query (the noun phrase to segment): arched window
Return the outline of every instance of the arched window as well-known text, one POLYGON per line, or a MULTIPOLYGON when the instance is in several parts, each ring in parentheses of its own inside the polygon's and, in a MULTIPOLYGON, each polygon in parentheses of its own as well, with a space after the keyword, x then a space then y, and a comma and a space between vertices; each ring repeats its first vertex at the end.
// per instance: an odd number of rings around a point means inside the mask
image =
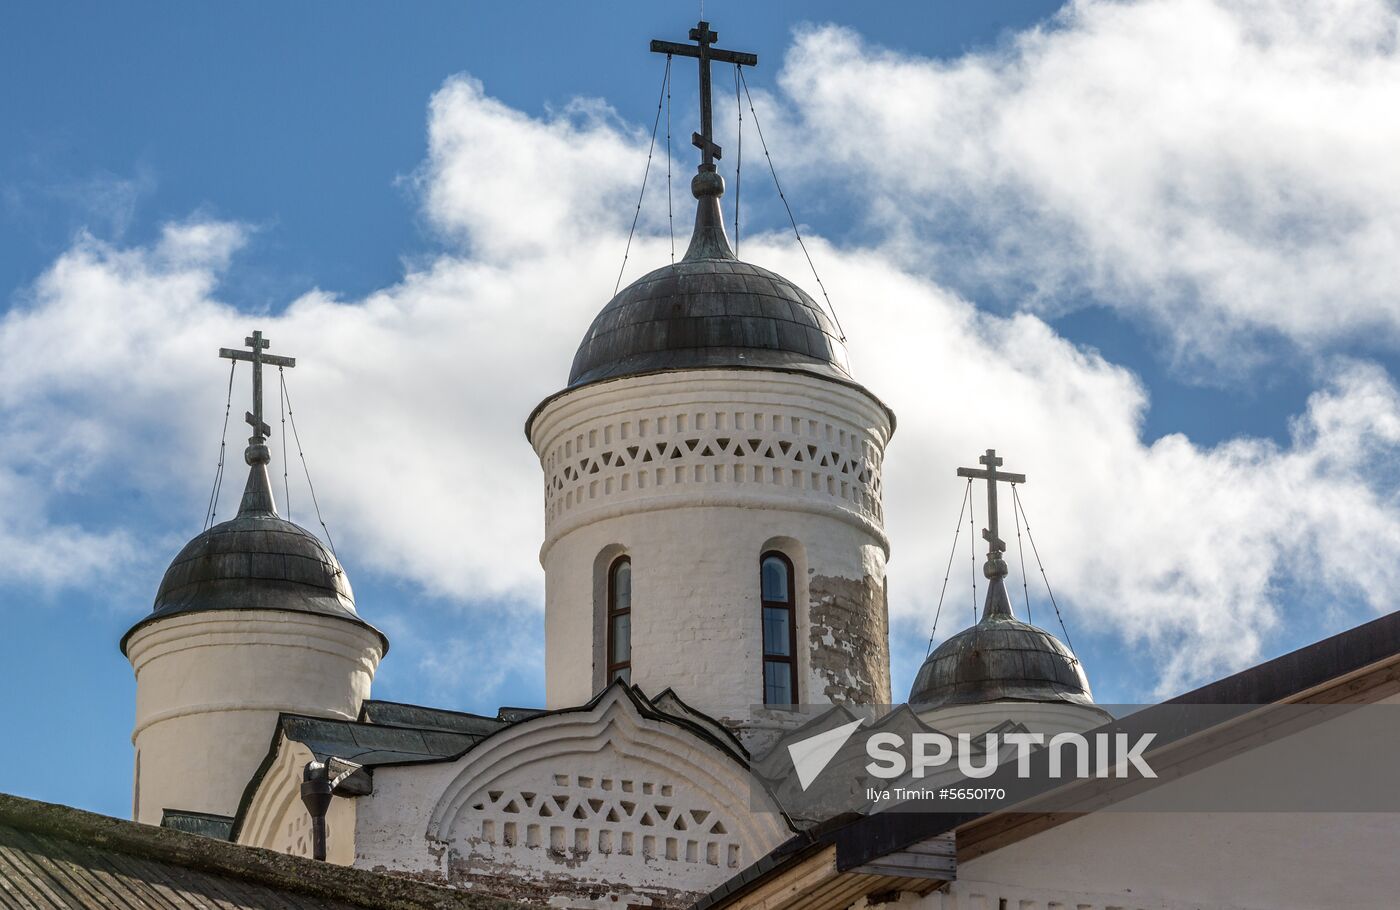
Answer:
POLYGON ((796 703, 798 694, 794 571, 791 561, 782 553, 770 552, 761 557, 760 568, 763 638, 763 695, 765 705, 791 705, 796 703))
POLYGON ((625 682, 630 682, 630 651, 631 647, 630 616, 632 594, 630 557, 622 556, 613 561, 608 571, 607 610, 607 682, 620 678, 625 682))

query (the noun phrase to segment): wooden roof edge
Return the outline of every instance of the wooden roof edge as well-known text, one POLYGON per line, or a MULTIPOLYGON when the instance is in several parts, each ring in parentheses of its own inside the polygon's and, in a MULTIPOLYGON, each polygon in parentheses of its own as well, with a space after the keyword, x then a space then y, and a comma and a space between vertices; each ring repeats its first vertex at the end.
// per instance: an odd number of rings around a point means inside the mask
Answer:
POLYGON ((315 897, 395 910, 518 910, 520 904, 438 885, 235 844, 210 838, 7 794, 0 794, 0 826, 47 836, 101 850, 120 853, 315 897))

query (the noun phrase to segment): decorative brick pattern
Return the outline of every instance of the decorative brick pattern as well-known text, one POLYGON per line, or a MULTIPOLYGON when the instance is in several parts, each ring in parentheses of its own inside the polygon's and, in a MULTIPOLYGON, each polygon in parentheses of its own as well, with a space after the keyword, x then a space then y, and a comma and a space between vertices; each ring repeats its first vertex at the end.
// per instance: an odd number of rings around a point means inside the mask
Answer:
POLYGON ((688 485, 764 488, 771 492, 826 499, 882 524, 881 447, 855 427, 782 410, 660 410, 628 419, 604 420, 557 443, 545 459, 545 496, 547 523, 576 510, 656 492, 658 488, 688 485))
POLYGON ((519 851, 545 851, 557 861, 574 861, 596 854, 638 858, 646 862, 699 863, 736 870, 742 861, 742 846, 731 834, 731 827, 713 809, 681 804, 671 784, 620 777, 556 774, 548 791, 490 789, 470 805, 479 816, 477 847, 487 847, 496 861, 509 861, 509 854, 519 851))

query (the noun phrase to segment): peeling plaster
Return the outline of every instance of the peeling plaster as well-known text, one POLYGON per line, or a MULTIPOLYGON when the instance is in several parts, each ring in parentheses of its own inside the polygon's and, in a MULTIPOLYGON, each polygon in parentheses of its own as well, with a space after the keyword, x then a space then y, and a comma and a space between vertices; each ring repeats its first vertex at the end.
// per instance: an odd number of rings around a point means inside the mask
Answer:
POLYGON ((888 618, 885 586, 880 579, 868 574, 858 580, 838 577, 814 575, 809 584, 809 633, 812 673, 822 687, 822 694, 833 703, 889 704, 891 699, 889 671, 888 618))

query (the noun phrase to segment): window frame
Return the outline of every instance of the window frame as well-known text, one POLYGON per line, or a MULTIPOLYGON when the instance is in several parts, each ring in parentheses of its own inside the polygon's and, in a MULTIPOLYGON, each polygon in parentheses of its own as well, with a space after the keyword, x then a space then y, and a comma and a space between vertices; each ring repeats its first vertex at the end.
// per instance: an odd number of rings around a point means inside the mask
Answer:
POLYGON ((630 620, 632 597, 631 573, 632 569, 630 555, 622 554, 609 563, 606 575, 606 597, 604 659, 606 668, 604 685, 610 685, 617 678, 620 671, 626 671, 626 682, 630 684, 631 678, 631 651, 632 641, 630 620), (626 661, 614 662, 615 646, 614 630, 615 626, 615 618, 624 615, 628 617, 627 651, 628 657, 626 661), (626 607, 622 609, 617 608, 617 587, 616 580, 619 569, 625 565, 629 575, 629 593, 626 607))
POLYGON ((759 560, 761 672, 760 680, 763 704, 780 707, 797 705, 800 701, 798 667, 796 590, 794 565, 792 559, 784 552, 777 550, 769 550, 762 553, 759 560), (788 611, 788 656, 769 655, 765 612, 769 609, 782 609, 788 611), (768 701, 767 664, 771 663, 787 663, 789 670, 790 690, 792 700, 785 705, 768 701), (771 559, 778 559, 786 570, 787 601, 774 601, 766 599, 763 582, 764 565, 771 559))

